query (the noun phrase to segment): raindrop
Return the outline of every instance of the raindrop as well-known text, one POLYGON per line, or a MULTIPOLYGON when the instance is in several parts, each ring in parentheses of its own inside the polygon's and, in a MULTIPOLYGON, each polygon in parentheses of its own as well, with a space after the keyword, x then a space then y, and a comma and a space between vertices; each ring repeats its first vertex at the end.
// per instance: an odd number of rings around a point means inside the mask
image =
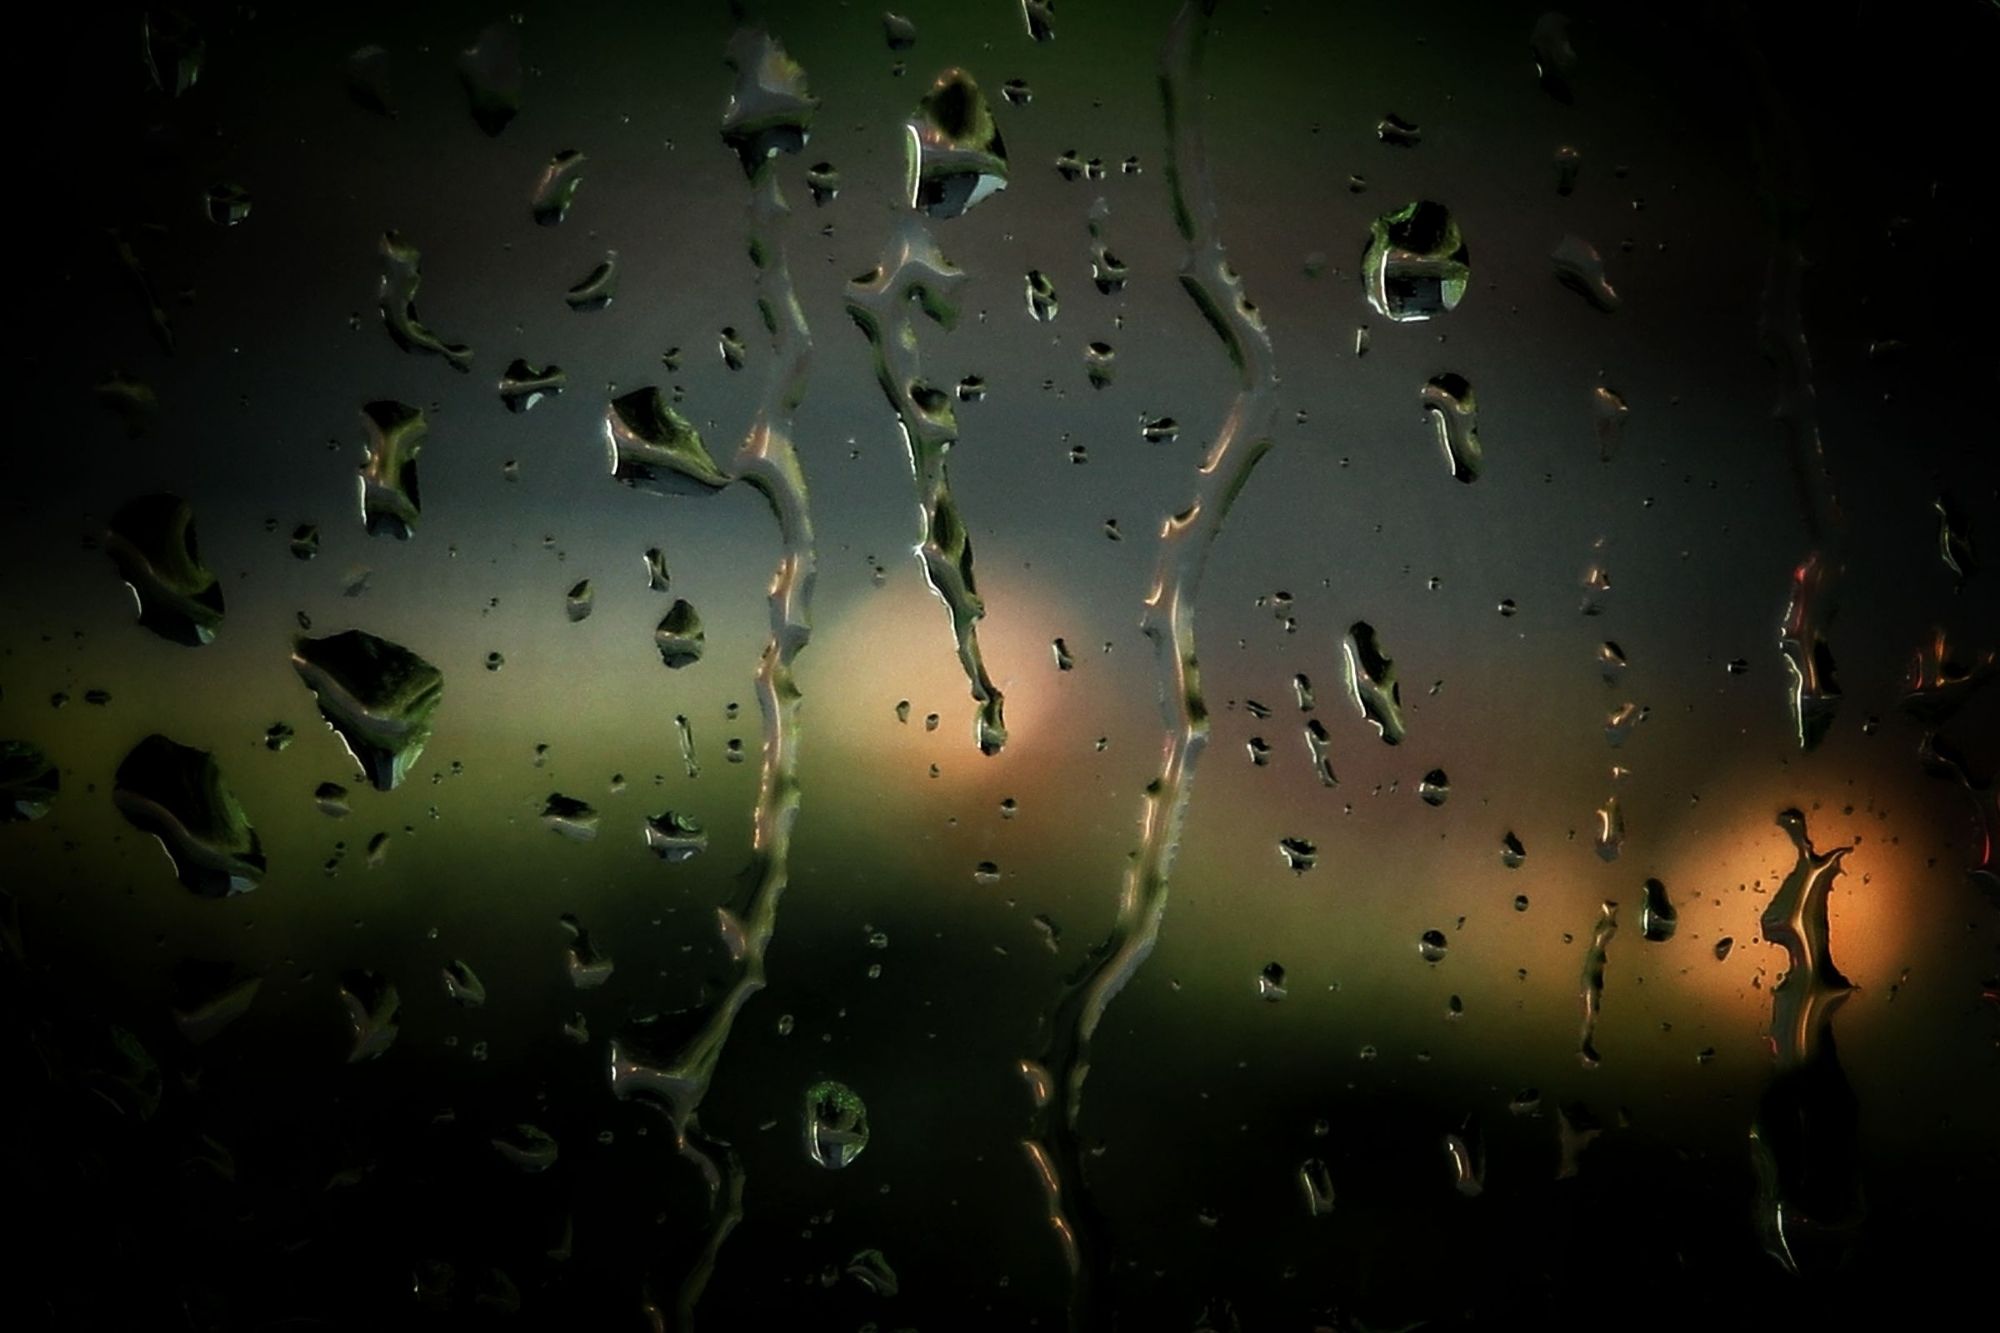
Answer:
POLYGON ((955 218, 1007 185, 1006 149, 985 97, 969 74, 957 68, 942 73, 908 122, 907 188, 910 206, 938 218, 955 218))
POLYGON ((368 436, 359 484, 361 515, 369 536, 385 532, 401 540, 412 538, 421 508, 417 461, 427 437, 427 425, 422 410, 389 399, 367 403, 361 410, 368 436))
POLYGON ((807 1089, 804 1101, 805 1144, 809 1157, 814 1163, 829 1169, 841 1169, 851 1164, 867 1146, 870 1134, 866 1108, 860 1096, 844 1084, 831 1080, 821 1080, 807 1089))
POLYGON ((588 842, 595 839, 598 829, 599 817, 597 811, 586 802, 558 793, 551 793, 546 799, 540 816, 545 826, 553 832, 573 841, 588 842))
POLYGON ((251 892, 263 881, 267 863, 258 836, 209 752, 179 744, 157 733, 144 738, 124 757, 114 776, 113 803, 129 823, 159 839, 181 884, 201 897, 220 898, 251 892))
POLYGON ((590 579, 586 578, 572 585, 565 597, 565 613, 569 623, 578 623, 590 616, 594 608, 594 590, 590 579))
POLYGON ((1032 317, 1041 322, 1051 322, 1056 316, 1059 308, 1057 294, 1051 281, 1039 270, 1030 270, 1026 276, 1026 297, 1032 317))
MULTIPOLYGON (((591 990, 603 987, 614 971, 614 960, 598 950, 576 915, 565 913, 560 919, 560 924, 571 937, 571 942, 565 953, 565 967, 573 988, 581 990, 591 990)), ((591 828, 594 837, 595 817, 593 813, 591 828)))
POLYGON ((364 969, 353 969, 340 974, 338 992, 348 1017, 351 1039, 347 1061, 353 1063, 378 1058, 394 1043, 399 1030, 400 1000, 397 988, 379 973, 364 969))
MULTIPOLYGON (((605 433, 611 473, 616 480, 630 487, 662 495, 704 494, 724 488, 730 479, 716 464, 697 429, 671 405, 656 386, 633 391, 614 400, 607 409, 605 433)), ((656 566, 661 572, 655 588, 664 588, 664 564, 656 564, 654 551, 648 551, 649 574, 656 566)))
POLYGON ((463 960, 455 960, 442 967, 442 980, 446 994, 453 1002, 463 1007, 472 1008, 484 1007, 486 999, 486 991, 483 983, 469 964, 463 960))
POLYGON ((1665 885, 1656 878, 1649 878, 1643 883, 1640 921, 1643 937, 1649 942, 1663 942, 1673 938, 1678 924, 1678 915, 1670 901, 1665 885))
POLYGON ((1578 60, 1568 37, 1568 18, 1559 12, 1546 12, 1537 20, 1531 34, 1530 41, 1537 77, 1543 90, 1558 102, 1568 105, 1574 100, 1571 80, 1578 60))
POLYGON ((515 358, 507 367, 498 384, 498 391, 505 409, 514 413, 526 413, 545 398, 560 394, 567 384, 567 374, 558 366, 553 364, 537 369, 521 358, 515 358))
POLYGON ((59 769, 46 753, 31 743, 18 740, 0 740, 0 823, 26 822, 40 819, 48 813, 60 790, 61 780, 59 769))
POLYGON ((252 208, 252 194, 240 184, 219 182, 208 187, 204 195, 204 212, 209 221, 219 226, 234 227, 246 220, 252 208))
POLYGON ((1472 386, 1461 376, 1447 372, 1431 379, 1421 392, 1424 409, 1432 424, 1436 438, 1453 477, 1464 484, 1479 478, 1482 465, 1482 452, 1477 433, 1477 408, 1472 386))
POLYGON ((1420 937, 1418 947, 1420 955, 1425 961, 1434 964, 1442 961, 1446 956, 1449 947, 1447 938, 1443 930, 1431 929, 1425 931, 1420 937))
POLYGON ((1334 1208, 1334 1188, 1329 1168, 1322 1159, 1316 1157, 1305 1160, 1299 1168, 1298 1179, 1308 1215, 1314 1217, 1328 1216, 1334 1208))
POLYGON ((819 162, 809 168, 806 179, 814 206, 822 206, 835 200, 838 196, 842 181, 839 171, 829 162, 819 162))
POLYGON ((1084 358, 1088 380, 1092 387, 1100 389, 1108 386, 1113 381, 1115 370, 1115 351, 1108 343, 1093 340, 1085 349, 1084 358))
POLYGON ((693 817, 669 810, 647 819, 644 834, 645 845, 661 859, 669 863, 685 862, 706 849, 708 838, 706 831, 693 817))
POLYGON ((1525 848, 1516 834, 1510 831, 1503 836, 1501 844, 1501 859, 1504 866, 1509 869, 1518 869, 1524 864, 1526 856, 1525 848))
POLYGON ((531 200, 532 217, 541 226, 554 226, 565 221, 583 179, 582 171, 588 159, 577 149, 565 149, 554 154, 538 181, 531 200))
POLYGON ((1377 123, 1376 132, 1378 139, 1385 144, 1396 147, 1411 148, 1421 143, 1422 133, 1418 125, 1390 112, 1377 123))
POLYGON ((1572 234, 1564 236, 1550 255, 1557 281, 1584 298, 1596 309, 1605 313, 1616 312, 1622 301, 1610 284, 1605 274, 1602 257, 1593 246, 1572 234))
POLYGON ((395 344, 404 352, 421 352, 441 356, 456 370, 469 373, 472 350, 468 345, 445 342, 425 325, 418 314, 416 303, 421 281, 422 254, 393 230, 383 232, 379 246, 386 270, 381 281, 379 307, 386 328, 395 344))
POLYGON ((1398 322, 1421 321, 1456 308, 1465 293, 1469 280, 1468 252, 1455 222, 1443 205, 1421 200, 1380 216, 1372 225, 1362 264, 1368 302, 1379 313, 1398 322))
POLYGON ((1616 795, 1607 798, 1597 812, 1598 828, 1595 843, 1597 855, 1605 862, 1615 861, 1622 851, 1625 835, 1624 818, 1616 795))
POLYGON ((127 502, 114 514, 101 540, 134 597, 140 624, 165 639, 191 647, 212 643, 224 613, 224 598, 217 576, 201 560, 191 505, 179 496, 156 493, 127 502))
POLYGON ((1289 869, 1300 874, 1314 867, 1318 857, 1317 845, 1306 839, 1289 837, 1280 840, 1279 849, 1289 869))
POLYGON ((1575 148, 1566 145, 1558 148, 1554 156, 1556 191, 1559 196, 1567 197, 1573 193, 1580 173, 1581 155, 1575 148))
POLYGON ((1610 388, 1599 386, 1592 391, 1592 414, 1601 461, 1609 461, 1617 451, 1629 409, 1622 396, 1610 388))
POLYGON ((523 71, 518 22, 504 19, 482 30, 473 45, 460 53, 456 68, 474 121, 487 136, 498 136, 520 111, 523 71))
POLYGON ((649 591, 667 592, 671 583, 663 551, 656 547, 647 549, 643 557, 649 591))
POLYGON ((401 646, 355 629, 323 638, 296 640, 292 657, 294 668, 315 696, 323 717, 346 745, 353 758, 378 790, 389 791, 404 779, 431 734, 431 718, 442 698, 442 675, 433 665, 401 646))
POLYGON ((1286 970, 1282 965, 1274 961, 1266 965, 1260 972, 1258 978, 1258 993, 1260 998, 1270 1002, 1275 1002, 1286 998, 1288 993, 1285 986, 1286 970))
POLYGON ((350 99, 361 108, 393 119, 396 115, 389 83, 387 51, 379 45, 367 45, 353 51, 343 63, 344 83, 350 99))
POLYGON ((1450 786, 1448 776, 1443 769, 1432 769, 1423 776, 1418 787, 1418 794, 1425 803, 1434 807, 1442 806, 1450 795, 1450 786))
POLYGON ((615 297, 619 274, 617 251, 607 251, 605 258, 597 264, 582 278, 568 288, 564 296, 565 302, 572 311, 585 312, 600 310, 608 306, 615 297))

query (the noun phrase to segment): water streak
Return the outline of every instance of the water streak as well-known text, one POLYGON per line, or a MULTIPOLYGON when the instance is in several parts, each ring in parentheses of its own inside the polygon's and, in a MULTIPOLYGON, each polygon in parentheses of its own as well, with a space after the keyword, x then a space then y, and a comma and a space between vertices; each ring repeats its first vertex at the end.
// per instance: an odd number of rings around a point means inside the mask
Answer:
MULTIPOLYGON (((800 801, 798 766, 800 698, 792 668, 811 635, 810 607, 818 560, 806 485, 791 433, 794 415, 805 390, 811 352, 810 334, 789 268, 781 230, 790 213, 771 163, 777 152, 802 148, 813 102, 805 92, 804 74, 766 32, 743 28, 732 38, 727 57, 737 76, 735 104, 769 100, 775 82, 792 98, 798 130, 768 153, 743 156, 751 190, 749 253, 757 269, 757 302, 774 354, 762 398, 730 469, 730 475, 765 496, 780 530, 781 555, 769 588, 770 636, 761 657, 755 685, 763 722, 763 746, 746 893, 737 903, 718 909, 718 928, 734 966, 734 976, 694 1036, 661 1066, 640 1063, 614 1042, 609 1053, 610 1082, 617 1096, 648 1099, 667 1116, 681 1154, 698 1169, 707 1187, 709 1210, 706 1240, 678 1287, 672 1327, 686 1333, 724 1242, 741 1219, 745 1174, 731 1145, 705 1131, 698 1114, 739 1012, 766 983, 765 958, 789 876, 789 850, 800 801)), ((648 1291, 642 1305, 657 1321, 660 1313, 648 1291)))
POLYGON ((1102 1228, 1087 1199, 1077 1130, 1094 1035, 1107 1007, 1155 948, 1168 898, 1172 865, 1196 767, 1210 732, 1196 661, 1194 611, 1207 557, 1232 503, 1271 444, 1277 380, 1270 340, 1224 255, 1201 123, 1201 53, 1217 0, 1185 0, 1169 31, 1161 58, 1161 84, 1169 146, 1169 180, 1176 222, 1187 244, 1181 283, 1220 337, 1238 371, 1239 389, 1199 470, 1194 499, 1163 526, 1154 580, 1141 624, 1155 648, 1167 714, 1162 774, 1145 789, 1141 846, 1128 867, 1114 925, 1045 1020, 1039 1058, 1021 1064, 1035 1097, 1031 1130, 1024 1147, 1043 1184, 1049 1216, 1071 1273, 1070 1328, 1100 1328, 1108 1324, 1102 1228))
POLYGON ((1807 264, 1801 246, 1810 203, 1804 161, 1790 117, 1751 28, 1749 12, 1739 7, 1734 16, 1736 35, 1758 96, 1753 138, 1770 231, 1757 331, 1764 355, 1773 367, 1778 391, 1773 415, 1780 427, 1807 530, 1808 550, 1794 568, 1791 594, 1780 632, 1780 649, 1787 667, 1789 707, 1800 749, 1813 750, 1830 726, 1841 698, 1825 633, 1836 609, 1838 585, 1844 563, 1839 551, 1845 523, 1835 492, 1819 427, 1813 368, 1802 315, 1802 286, 1807 264))
POLYGON ((1003 693, 987 673, 976 629, 986 610, 976 587, 971 540, 949 486, 946 455, 959 436, 951 395, 923 381, 910 302, 914 299, 931 319, 948 330, 956 319, 952 298, 964 274, 943 256, 922 214, 913 210, 905 216, 874 272, 849 284, 848 311, 874 348, 877 379, 902 427, 918 492, 922 540, 915 549, 929 585, 949 613, 959 658, 978 709, 976 739, 982 754, 998 754, 1006 742, 1003 693))
POLYGON ((1796 848, 1795 865, 1761 916, 1764 938, 1786 949, 1789 967, 1772 994, 1770 1038, 1776 1069, 1760 1100, 1749 1138, 1758 1181, 1757 1221, 1764 1248, 1790 1272, 1821 1262, 1836 1263, 1858 1230, 1865 1208, 1858 1174, 1858 1106, 1834 1048, 1832 1017, 1854 988, 1831 959, 1828 895, 1850 847, 1818 853, 1811 844, 1804 813, 1790 808, 1777 817, 1796 848))

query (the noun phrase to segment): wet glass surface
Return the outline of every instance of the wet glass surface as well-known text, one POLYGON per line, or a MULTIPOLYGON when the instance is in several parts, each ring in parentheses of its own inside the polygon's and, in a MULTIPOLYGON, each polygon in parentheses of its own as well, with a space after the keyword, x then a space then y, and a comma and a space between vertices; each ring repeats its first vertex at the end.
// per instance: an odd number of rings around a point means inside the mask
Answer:
POLYGON ((2000 45, 1991 5, 1656 7, 915 0, 891 13, 839 4, 263 9, 225 4, 37 16, 21 41, 51 72, 28 132, 19 305, 28 375, 0 506, 0 962, 8 1185, 27 1232, 11 1294, 32 1327, 246 1329, 394 1327, 1348 1330, 1852 1322, 1878 1306, 1916 1320, 1977 1280, 2000 1170, 2000 852, 1995 342, 1984 273, 1985 73, 2000 45))

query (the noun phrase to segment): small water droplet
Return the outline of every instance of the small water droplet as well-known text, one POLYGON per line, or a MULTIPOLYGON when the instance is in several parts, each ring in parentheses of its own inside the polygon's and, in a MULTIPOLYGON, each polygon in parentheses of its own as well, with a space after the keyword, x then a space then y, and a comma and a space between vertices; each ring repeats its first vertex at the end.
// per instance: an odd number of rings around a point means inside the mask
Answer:
POLYGON ((866 1108, 860 1096, 846 1085, 833 1080, 821 1080, 807 1089, 804 1102, 805 1141, 808 1154, 812 1162, 829 1169, 841 1169, 852 1163, 867 1146, 870 1134, 866 1108))

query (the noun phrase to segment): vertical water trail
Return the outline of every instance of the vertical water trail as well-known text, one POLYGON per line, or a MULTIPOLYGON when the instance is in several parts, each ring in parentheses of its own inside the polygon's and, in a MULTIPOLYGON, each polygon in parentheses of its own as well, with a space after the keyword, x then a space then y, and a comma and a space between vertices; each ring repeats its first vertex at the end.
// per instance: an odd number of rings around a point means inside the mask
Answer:
POLYGON ((1185 0, 1168 33, 1161 57, 1161 85, 1169 147, 1169 180, 1177 226, 1188 244, 1180 281, 1222 340, 1238 373, 1239 390, 1199 470, 1192 503, 1163 525, 1155 574, 1140 624, 1154 644, 1166 715, 1163 771, 1145 790, 1139 849, 1128 867, 1113 926, 1045 1020, 1039 1059, 1021 1062, 1035 1105, 1025 1149, 1044 1186, 1049 1215, 1072 1275, 1069 1321, 1075 1331, 1105 1326, 1100 1226, 1089 1209, 1077 1131, 1083 1088, 1090 1069, 1092 1039, 1107 1007, 1154 949, 1168 898, 1171 869, 1198 759, 1210 730, 1196 662, 1194 612, 1207 556, 1232 504, 1270 444, 1277 382, 1270 340, 1224 254, 1201 126, 1200 56, 1217 0, 1185 0))
POLYGON ((905 215, 874 272, 849 284, 847 309, 873 347, 877 380, 899 421, 909 452, 918 495, 922 539, 916 548, 928 584, 949 613, 958 654, 977 708, 976 740, 982 754, 998 754, 1006 742, 1003 693, 986 672, 976 627, 985 608, 976 588, 971 541, 948 484, 947 454, 959 436, 951 395, 923 380, 911 304, 914 298, 931 319, 948 330, 957 318, 952 296, 964 274, 943 256, 922 215, 914 210, 905 215))
POLYGON ((1617 903, 1606 901, 1601 904, 1582 971, 1580 985, 1582 1016, 1578 1047, 1579 1059, 1584 1068, 1597 1068, 1601 1058, 1595 1046, 1595 1035, 1602 1014, 1604 975, 1608 960, 1608 947, 1618 928, 1617 903))
POLYGON ((1809 186, 1795 128, 1752 28, 1749 12, 1738 6, 1730 20, 1759 98, 1753 141, 1770 233, 1759 311, 1758 336, 1765 357, 1773 365, 1778 391, 1773 413, 1781 429, 1807 531, 1808 549, 1795 566, 1778 642, 1787 667, 1788 703, 1799 748, 1812 750, 1829 730, 1842 698, 1826 630, 1836 610, 1844 518, 1837 499, 1819 426, 1813 367, 1802 314, 1803 280, 1806 264, 1800 243, 1809 209, 1809 186))
MULTIPOLYGON (((742 1216, 744 1174, 731 1145, 704 1132, 699 1111, 740 1010, 765 984, 765 958, 788 879, 791 834, 799 808, 798 762, 800 698, 792 667, 811 635, 810 608, 816 573, 816 547, 806 484, 792 437, 792 419, 804 393, 812 347, 789 268, 782 233, 789 211, 771 164, 778 153, 802 148, 812 107, 802 71, 762 30, 741 29, 732 40, 727 54, 738 80, 723 135, 741 154, 752 190, 748 253, 757 270, 757 304, 775 355, 761 401, 729 470, 730 476, 763 494, 779 527, 781 554, 768 594, 770 633, 757 673, 756 690, 763 721, 763 745, 746 894, 737 905, 718 909, 718 925, 736 974, 695 1035, 663 1066, 641 1064, 612 1042, 609 1075, 615 1095, 648 1099, 666 1114, 675 1132, 679 1151, 700 1170, 709 1191, 710 1215, 704 1247, 680 1284, 672 1327, 687 1333, 722 1246, 742 1216)), ((648 1295, 645 1308, 658 1326, 662 1317, 648 1295)))
POLYGON ((1762 914, 1761 927, 1766 940, 1787 949, 1787 972, 1772 992, 1771 1043, 1776 1069, 1761 1098, 1749 1138, 1758 1182, 1757 1222, 1765 1250, 1794 1273, 1823 1259, 1836 1262, 1860 1226, 1864 1210, 1858 1163, 1858 1104, 1836 1053, 1831 1018, 1854 989, 1831 959, 1828 895, 1850 847, 1819 853, 1812 847, 1803 813, 1791 808, 1777 816, 1796 848, 1795 865, 1762 914))

